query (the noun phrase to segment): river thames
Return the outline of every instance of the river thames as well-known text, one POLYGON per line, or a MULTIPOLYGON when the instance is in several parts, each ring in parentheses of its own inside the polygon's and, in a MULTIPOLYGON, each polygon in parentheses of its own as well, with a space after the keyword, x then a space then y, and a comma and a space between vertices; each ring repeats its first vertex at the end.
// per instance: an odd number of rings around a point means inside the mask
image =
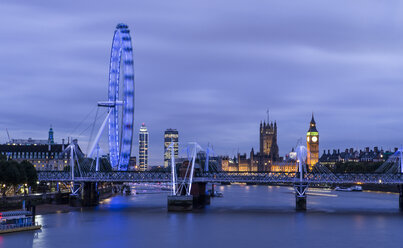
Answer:
POLYGON ((294 211, 295 201, 293 189, 288 187, 266 186, 229 185, 215 187, 224 194, 224 198, 213 198, 210 206, 192 213, 168 213, 166 206, 166 194, 140 194, 128 196, 118 196, 105 200, 97 207, 73 212, 52 214, 37 216, 37 221, 44 226, 41 231, 9 234, 0 236, 0 247, 8 248, 15 247, 33 247, 37 248, 64 247, 189 247, 298 247, 402 247, 403 217, 398 208, 398 195, 373 192, 339 192, 316 189, 310 189, 307 200, 308 209, 306 213, 294 211))

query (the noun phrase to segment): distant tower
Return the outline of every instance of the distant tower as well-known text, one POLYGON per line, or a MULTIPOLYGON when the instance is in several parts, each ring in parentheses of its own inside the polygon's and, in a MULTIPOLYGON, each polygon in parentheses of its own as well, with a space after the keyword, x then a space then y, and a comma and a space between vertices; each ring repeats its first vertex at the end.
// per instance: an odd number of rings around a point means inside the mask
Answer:
POLYGON ((140 171, 146 171, 148 168, 148 152, 149 134, 147 128, 144 123, 143 123, 141 127, 140 126, 139 139, 139 167, 140 171))
POLYGON ((54 144, 54 133, 52 127, 53 126, 51 126, 48 133, 48 140, 49 144, 54 144))
POLYGON ((260 123, 260 155, 263 156, 268 156, 271 161, 269 162, 275 161, 279 159, 279 152, 277 142, 277 126, 276 122, 269 123, 263 122, 264 123, 260 123))
POLYGON ((316 124, 312 113, 312 118, 311 120, 309 129, 307 133, 307 149, 308 153, 307 158, 307 164, 309 167, 309 169, 312 169, 315 164, 318 163, 319 155, 319 134, 316 128, 316 124))
POLYGON ((167 149, 168 147, 171 143, 172 141, 174 144, 174 155, 176 160, 178 157, 178 131, 175 129, 167 129, 164 134, 164 167, 167 167, 171 165, 171 150, 169 149, 170 150, 167 149))

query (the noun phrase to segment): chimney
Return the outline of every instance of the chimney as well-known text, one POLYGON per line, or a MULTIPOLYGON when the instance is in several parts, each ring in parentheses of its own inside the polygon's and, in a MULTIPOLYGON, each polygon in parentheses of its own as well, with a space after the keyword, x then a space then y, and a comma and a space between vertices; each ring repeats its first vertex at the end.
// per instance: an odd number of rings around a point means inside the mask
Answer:
POLYGON ((378 153, 378 147, 374 147, 374 152, 377 153, 378 153))
POLYGON ((338 149, 338 154, 340 154, 340 149, 338 149))
POLYGON ((65 149, 65 146, 64 141, 66 140, 62 139, 62 151, 66 150, 65 149))
POLYGON ((366 147, 365 150, 367 152, 369 152, 369 147, 366 147))

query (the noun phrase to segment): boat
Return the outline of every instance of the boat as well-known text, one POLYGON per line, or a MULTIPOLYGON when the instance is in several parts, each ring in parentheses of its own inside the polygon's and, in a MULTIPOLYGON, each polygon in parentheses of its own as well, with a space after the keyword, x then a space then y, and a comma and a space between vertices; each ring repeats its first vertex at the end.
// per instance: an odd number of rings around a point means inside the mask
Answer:
POLYGON ((336 186, 335 191, 341 191, 350 192, 353 190, 350 188, 337 187, 336 186))
POLYGON ((208 194, 212 197, 223 197, 223 193, 221 192, 215 191, 217 190, 211 191, 213 190, 208 190, 208 194))
POLYGON ((357 185, 356 186, 348 187, 349 188, 337 187, 336 186, 335 191, 341 191, 350 192, 354 191, 357 192, 362 191, 362 187, 357 185))
POLYGON ((362 191, 362 186, 356 185, 357 186, 353 186, 351 187, 352 191, 362 191))
POLYGON ((0 212, 0 234, 24 231, 35 230, 41 229, 42 226, 35 222, 35 218, 31 211, 8 211, 6 212, 0 212))

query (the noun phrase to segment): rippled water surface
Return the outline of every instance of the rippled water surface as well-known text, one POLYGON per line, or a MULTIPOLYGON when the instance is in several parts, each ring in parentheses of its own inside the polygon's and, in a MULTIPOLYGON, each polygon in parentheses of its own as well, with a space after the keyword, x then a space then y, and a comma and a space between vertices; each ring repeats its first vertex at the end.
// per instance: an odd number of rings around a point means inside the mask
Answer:
POLYGON ((98 207, 75 212, 37 216, 38 221, 44 226, 41 231, 0 235, 0 247, 36 247, 40 248, 55 247, 59 248, 66 247, 74 248, 83 247, 199 247, 320 247, 403 247, 403 217, 398 208, 398 195, 372 192, 339 192, 311 189, 308 195, 308 209, 306 213, 294 212, 295 203, 293 190, 286 187, 232 185, 215 187, 224 194, 224 198, 213 198, 211 204, 206 209, 190 213, 168 213, 166 208, 167 194, 146 194, 127 196, 117 196, 105 201, 98 207))

